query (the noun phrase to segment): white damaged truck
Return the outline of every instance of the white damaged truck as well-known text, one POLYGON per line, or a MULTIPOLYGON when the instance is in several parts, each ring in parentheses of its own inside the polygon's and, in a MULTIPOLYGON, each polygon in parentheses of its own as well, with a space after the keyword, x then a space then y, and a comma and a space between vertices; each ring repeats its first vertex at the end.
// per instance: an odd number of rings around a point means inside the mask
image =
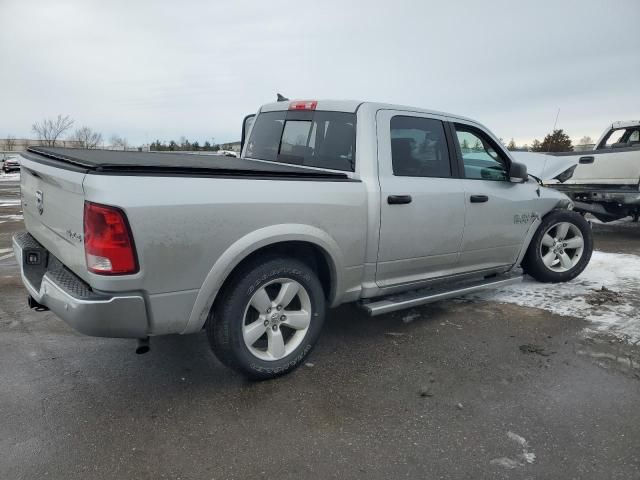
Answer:
POLYGON ((524 272, 543 282, 567 282, 582 273, 592 254, 592 235, 588 224, 563 193, 539 185, 484 126, 465 117, 411 107, 366 102, 321 100, 268 103, 244 122, 241 159, 172 153, 127 152, 31 147, 22 160, 21 193, 26 229, 12 240, 32 308, 49 309, 79 332, 94 336, 139 338, 138 352, 148 350, 149 336, 206 331, 213 350, 223 363, 255 379, 272 378, 300 366, 317 340, 328 308, 353 301, 372 316, 520 281, 524 272))
POLYGON ((613 221, 630 216, 637 222, 640 215, 640 120, 614 122, 607 127, 591 151, 547 153, 512 152, 515 159, 526 164, 531 172, 543 179, 545 184, 566 194, 574 201, 575 210, 585 213, 590 213, 603 222, 613 221))

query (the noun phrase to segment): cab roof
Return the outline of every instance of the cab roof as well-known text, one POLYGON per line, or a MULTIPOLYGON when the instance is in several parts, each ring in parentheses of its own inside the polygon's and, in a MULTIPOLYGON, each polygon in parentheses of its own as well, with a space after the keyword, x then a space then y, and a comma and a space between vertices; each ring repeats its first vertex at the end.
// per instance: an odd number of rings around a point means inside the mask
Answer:
POLYGON ((399 110, 436 115, 450 117, 475 122, 474 120, 459 115, 438 111, 403 105, 353 100, 337 100, 326 99, 322 100, 290 100, 265 104, 260 108, 260 112, 281 111, 289 110, 292 104, 303 102, 316 102, 315 110, 322 111, 333 111, 351 113, 355 113, 361 106, 366 105, 371 107, 375 110, 399 110))
POLYGON ((640 120, 628 120, 626 121, 617 121, 612 123, 611 128, 613 129, 626 128, 631 127, 640 126, 640 120))

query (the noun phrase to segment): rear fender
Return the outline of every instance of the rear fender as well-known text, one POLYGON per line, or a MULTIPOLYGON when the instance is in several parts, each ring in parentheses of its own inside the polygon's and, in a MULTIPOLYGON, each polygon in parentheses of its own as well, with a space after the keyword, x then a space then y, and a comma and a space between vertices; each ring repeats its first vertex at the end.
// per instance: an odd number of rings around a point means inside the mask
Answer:
POLYGON ((264 247, 282 242, 295 241, 307 242, 316 245, 324 251, 329 261, 332 287, 329 303, 333 305, 343 289, 343 280, 341 275, 344 265, 342 253, 336 241, 324 231, 312 226, 301 224, 281 224, 266 227, 252 232, 239 239, 228 248, 217 260, 207 275, 198 294, 183 334, 197 332, 204 326, 212 306, 222 286, 236 266, 252 253, 264 247))

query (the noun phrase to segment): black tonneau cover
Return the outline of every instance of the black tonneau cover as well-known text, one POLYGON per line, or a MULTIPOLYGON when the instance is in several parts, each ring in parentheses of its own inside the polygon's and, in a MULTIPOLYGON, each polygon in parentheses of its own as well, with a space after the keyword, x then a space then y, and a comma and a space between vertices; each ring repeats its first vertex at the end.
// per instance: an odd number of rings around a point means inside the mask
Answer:
POLYGON ((348 180, 348 176, 343 173, 309 169, 300 166, 231 157, 221 155, 189 154, 181 152, 162 153, 158 152, 140 152, 50 147, 31 147, 26 151, 36 155, 22 154, 32 160, 63 167, 64 164, 91 172, 106 174, 182 174, 191 175, 283 177, 339 180, 348 180))

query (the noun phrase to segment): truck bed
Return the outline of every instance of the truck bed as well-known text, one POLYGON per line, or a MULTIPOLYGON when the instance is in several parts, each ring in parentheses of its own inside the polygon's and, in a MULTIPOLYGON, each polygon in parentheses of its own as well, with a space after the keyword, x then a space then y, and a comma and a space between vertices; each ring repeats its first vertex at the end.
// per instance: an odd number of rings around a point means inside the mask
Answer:
POLYGON ((50 147, 31 147, 22 155, 31 160, 60 168, 71 169, 87 173, 133 175, 137 174, 148 175, 185 175, 239 177, 266 177, 307 179, 350 180, 345 173, 317 170, 294 165, 231 157, 219 155, 193 154, 178 152, 140 152, 50 147))

